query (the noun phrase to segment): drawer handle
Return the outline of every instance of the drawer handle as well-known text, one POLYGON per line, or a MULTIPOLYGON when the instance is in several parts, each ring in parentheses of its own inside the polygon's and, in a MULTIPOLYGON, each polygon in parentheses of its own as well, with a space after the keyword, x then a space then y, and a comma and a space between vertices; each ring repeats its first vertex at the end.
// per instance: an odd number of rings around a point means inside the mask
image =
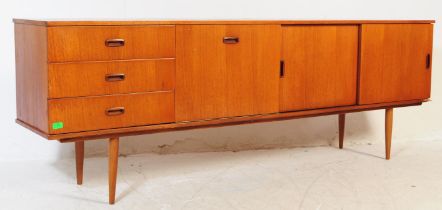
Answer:
POLYGON ((105 41, 105 45, 108 47, 120 47, 125 45, 125 40, 123 39, 108 39, 105 41))
POLYGON ((224 37, 223 39, 223 43, 228 44, 235 44, 239 42, 239 38, 237 37, 224 37))
POLYGON ((113 107, 115 108, 110 108, 105 111, 106 115, 109 116, 114 116, 124 114, 125 110, 125 108, 123 107, 113 107))
POLYGON ((122 81, 125 79, 125 74, 121 73, 116 73, 118 74, 106 74, 105 77, 105 81, 109 82, 122 81))

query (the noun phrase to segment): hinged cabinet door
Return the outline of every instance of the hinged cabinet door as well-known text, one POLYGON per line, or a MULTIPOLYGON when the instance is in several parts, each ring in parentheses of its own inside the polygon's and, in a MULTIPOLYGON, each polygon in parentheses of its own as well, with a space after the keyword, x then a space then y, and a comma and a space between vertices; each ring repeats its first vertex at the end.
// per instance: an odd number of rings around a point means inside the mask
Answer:
POLYGON ((367 104, 400 101, 430 98, 431 70, 432 36, 433 30, 433 24, 366 24, 362 25, 361 38, 361 50, 359 104, 367 104))
POLYGON ((249 115, 278 112, 278 93, 281 29, 281 25, 178 25, 176 29, 176 89, 175 93, 176 121, 187 121, 249 115))
POLYGON ((357 80, 358 38, 358 26, 349 25, 351 26, 287 26, 283 27, 283 51, 282 55, 284 64, 280 82, 280 111, 288 111, 352 105, 356 103, 357 80))

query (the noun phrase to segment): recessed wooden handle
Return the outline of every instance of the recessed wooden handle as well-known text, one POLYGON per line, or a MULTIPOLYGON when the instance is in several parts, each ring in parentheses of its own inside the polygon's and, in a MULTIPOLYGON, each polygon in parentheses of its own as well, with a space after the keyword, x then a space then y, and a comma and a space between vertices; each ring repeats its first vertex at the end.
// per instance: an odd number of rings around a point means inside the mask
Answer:
POLYGON ((118 73, 114 74, 106 74, 105 77, 105 81, 112 82, 119 81, 123 81, 125 78, 125 74, 121 73, 118 73))
POLYGON ((430 69, 431 65, 431 54, 427 54, 426 59, 426 68, 429 69, 430 69))
POLYGON ((121 47, 125 45, 125 40, 123 39, 109 39, 105 40, 105 45, 108 47, 121 47))
POLYGON ((280 78, 283 78, 285 75, 285 64, 284 60, 280 60, 280 78))
POLYGON ((223 43, 228 44, 235 44, 239 42, 239 38, 237 37, 224 37, 223 39, 223 43))
POLYGON ((125 110, 125 108, 123 107, 112 107, 114 108, 110 108, 105 111, 106 115, 110 116, 114 116, 124 114, 125 110))

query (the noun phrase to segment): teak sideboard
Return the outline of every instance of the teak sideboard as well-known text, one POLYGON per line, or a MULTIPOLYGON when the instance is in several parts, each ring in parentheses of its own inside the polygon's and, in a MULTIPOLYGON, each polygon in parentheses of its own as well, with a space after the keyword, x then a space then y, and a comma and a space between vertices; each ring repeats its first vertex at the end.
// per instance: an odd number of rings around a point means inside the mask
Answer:
POLYGON ((61 142, 75 142, 77 175, 77 184, 83 184, 84 140, 109 138, 109 203, 113 204, 115 200, 119 137, 124 136, 188 129, 262 122, 335 114, 339 116, 339 147, 343 148, 345 113, 370 110, 385 109, 385 139, 386 159, 390 159, 393 108, 420 105, 430 98, 433 20, 310 20, 208 21, 44 21, 15 19, 17 118, 16 122, 48 139, 55 139, 61 142))

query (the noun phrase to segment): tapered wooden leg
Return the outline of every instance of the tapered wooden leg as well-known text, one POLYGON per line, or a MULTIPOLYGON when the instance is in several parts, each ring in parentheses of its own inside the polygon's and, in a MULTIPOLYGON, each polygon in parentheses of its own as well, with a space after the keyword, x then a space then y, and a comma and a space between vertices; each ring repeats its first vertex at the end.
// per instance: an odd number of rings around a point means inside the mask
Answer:
POLYGON ((108 165, 109 171, 109 204, 113 204, 115 203, 116 185, 117 175, 119 146, 119 138, 110 138, 109 143, 109 167, 108 165))
POLYGON ((83 172, 84 154, 84 141, 77 141, 76 143, 75 141, 75 146, 76 164, 76 171, 77 183, 78 185, 82 185, 83 181, 83 172))
POLYGON ((339 114, 339 148, 342 149, 343 147, 344 138, 345 128, 345 114, 339 114))
POLYGON ((390 109, 386 109, 385 120, 385 143, 386 155, 386 159, 388 160, 390 159, 391 143, 392 134, 393 120, 393 108, 388 108, 390 109))

